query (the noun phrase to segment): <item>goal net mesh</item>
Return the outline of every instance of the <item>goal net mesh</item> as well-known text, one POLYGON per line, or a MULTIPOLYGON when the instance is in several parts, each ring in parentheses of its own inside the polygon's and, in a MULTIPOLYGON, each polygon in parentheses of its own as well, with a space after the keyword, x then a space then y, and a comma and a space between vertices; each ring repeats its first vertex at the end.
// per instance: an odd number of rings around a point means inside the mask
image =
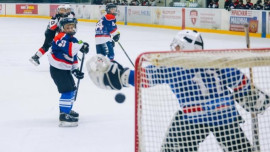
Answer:
POLYGON ((269 106, 270 84, 270 49, 207 50, 201 51, 173 52, 151 52, 142 54, 136 59, 135 80, 136 103, 135 114, 135 152, 187 152, 191 151, 198 152, 225 152, 229 151, 238 152, 247 152, 251 151, 262 152, 270 152, 270 110, 269 106))

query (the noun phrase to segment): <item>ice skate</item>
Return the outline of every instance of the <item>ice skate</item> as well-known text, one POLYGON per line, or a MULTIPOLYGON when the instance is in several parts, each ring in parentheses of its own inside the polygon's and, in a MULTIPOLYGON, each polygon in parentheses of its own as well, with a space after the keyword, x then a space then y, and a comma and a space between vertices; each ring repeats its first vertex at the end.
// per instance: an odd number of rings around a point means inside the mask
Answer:
POLYGON ((80 117, 79 116, 79 113, 75 112, 77 111, 71 110, 69 114, 70 115, 76 118, 80 117))
POLYGON ((35 65, 36 66, 38 66, 40 64, 39 59, 39 58, 36 54, 30 58, 29 61, 35 65))
POLYGON ((74 117, 69 114, 64 113, 60 113, 59 119, 60 123, 59 121, 59 127, 77 127, 78 125, 78 118, 74 117))

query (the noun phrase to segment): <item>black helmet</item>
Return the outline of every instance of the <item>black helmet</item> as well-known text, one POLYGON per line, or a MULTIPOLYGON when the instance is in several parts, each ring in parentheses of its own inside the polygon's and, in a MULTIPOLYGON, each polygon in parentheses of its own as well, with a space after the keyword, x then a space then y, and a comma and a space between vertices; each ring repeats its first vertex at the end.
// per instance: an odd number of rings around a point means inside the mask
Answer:
POLYGON ((112 3, 108 3, 106 6, 106 10, 107 14, 113 14, 115 16, 117 15, 117 11, 116 9, 115 13, 111 13, 111 8, 116 8, 117 10, 117 6, 116 5, 112 3))
POLYGON ((75 18, 64 18, 60 20, 60 29, 63 33, 64 31, 64 26, 68 24, 74 24, 75 26, 75 28, 73 32, 72 33, 68 33, 66 34, 74 35, 76 33, 77 19, 75 18))

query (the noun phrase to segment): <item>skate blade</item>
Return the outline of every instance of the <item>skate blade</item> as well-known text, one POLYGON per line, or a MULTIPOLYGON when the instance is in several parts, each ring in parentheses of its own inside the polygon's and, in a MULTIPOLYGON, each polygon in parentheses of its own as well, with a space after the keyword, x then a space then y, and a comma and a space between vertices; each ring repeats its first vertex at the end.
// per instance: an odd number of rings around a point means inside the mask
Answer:
POLYGON ((29 61, 36 66, 40 65, 36 62, 31 58, 30 57, 29 61))
POLYGON ((78 126, 78 122, 68 122, 60 121, 59 123, 59 127, 77 127, 78 126))

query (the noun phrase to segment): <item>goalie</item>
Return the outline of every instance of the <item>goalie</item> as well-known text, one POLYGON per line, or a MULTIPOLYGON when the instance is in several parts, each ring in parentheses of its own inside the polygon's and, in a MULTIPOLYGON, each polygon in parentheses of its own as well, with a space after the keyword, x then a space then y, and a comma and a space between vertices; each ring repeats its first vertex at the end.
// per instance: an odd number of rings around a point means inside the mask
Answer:
MULTIPOLYGON (((187 69, 180 67, 161 67, 149 66, 144 69, 146 74, 145 77, 148 81, 148 85, 143 87, 150 87, 165 83, 169 85, 172 91, 177 97, 181 110, 175 112, 175 114, 168 129, 161 148, 161 152, 183 152, 198 151, 200 143, 204 141, 211 131, 224 151, 238 152, 247 151, 252 151, 252 146, 241 128, 239 124, 245 122, 237 110, 235 101, 248 111, 251 112, 263 113, 270 105, 269 100, 269 96, 258 89, 252 88, 248 79, 241 71, 235 68, 216 69, 214 68, 201 68, 187 69), (162 79, 153 79, 156 77, 164 78, 162 79), (190 77, 184 74, 189 73, 190 77), (172 72, 175 77, 172 77, 172 72)), ((106 89, 119 90, 130 85, 134 85, 134 71, 127 68, 123 68, 118 62, 111 62, 105 57, 101 55, 97 55, 89 60, 86 65, 91 79, 98 87, 106 89)), ((187 30, 182 30, 174 38, 171 44, 172 51, 191 50, 203 50, 203 41, 201 35, 195 31, 187 30)))

